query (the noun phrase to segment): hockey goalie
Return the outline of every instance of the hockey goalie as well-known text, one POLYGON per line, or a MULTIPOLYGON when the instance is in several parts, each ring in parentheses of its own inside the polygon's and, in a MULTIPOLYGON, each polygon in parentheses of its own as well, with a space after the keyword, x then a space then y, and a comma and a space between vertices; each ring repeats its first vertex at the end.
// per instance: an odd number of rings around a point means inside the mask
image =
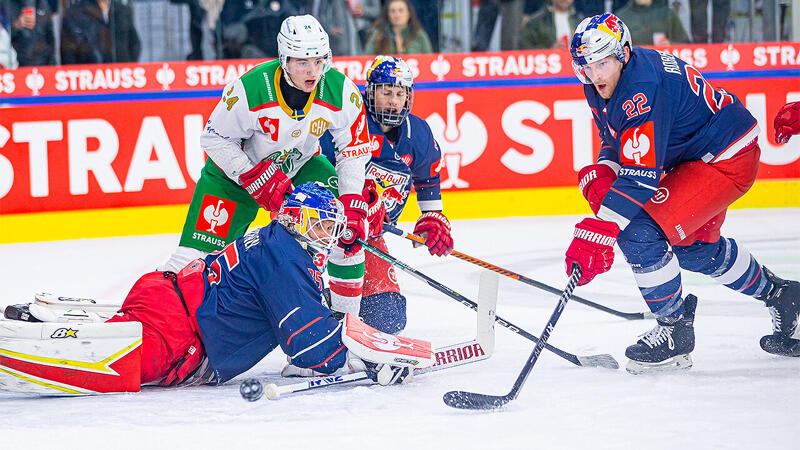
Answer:
POLYGON ((311 182, 298 186, 280 209, 277 220, 265 227, 253 230, 218 252, 194 261, 178 272, 151 272, 141 277, 133 286, 120 309, 89 300, 37 295, 34 303, 9 306, 0 325, 0 389, 52 395, 73 395, 138 391, 143 384, 167 386, 223 383, 251 368, 275 348, 280 347, 293 367, 328 375, 346 366, 355 371, 367 369, 383 385, 410 381, 414 369, 433 364, 431 342, 387 335, 363 324, 357 317, 348 314, 339 322, 320 301, 324 289, 322 277, 328 254, 346 228, 342 204, 328 191, 311 182))

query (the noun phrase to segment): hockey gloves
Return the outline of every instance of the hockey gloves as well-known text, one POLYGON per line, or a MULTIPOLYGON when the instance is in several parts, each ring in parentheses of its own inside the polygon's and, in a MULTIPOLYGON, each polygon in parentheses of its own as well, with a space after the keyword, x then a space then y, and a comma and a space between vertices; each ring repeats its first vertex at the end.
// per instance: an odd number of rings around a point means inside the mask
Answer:
POLYGON ((786 144, 791 136, 800 133, 800 102, 793 102, 785 105, 781 108, 774 118, 775 138, 775 142, 779 144, 786 144))
MULTIPOLYGON (((413 234, 426 238, 426 244, 431 255, 446 256, 450 254, 454 247, 450 224, 444 214, 438 211, 427 211, 422 214, 416 223, 413 234)), ((414 246, 420 246, 416 242, 414 246)))
POLYGON ((275 162, 271 160, 261 161, 248 171, 239 176, 239 180, 242 186, 254 199, 263 208, 271 212, 278 211, 284 202, 286 196, 292 193, 293 189, 291 181, 275 162))
POLYGON ((620 230, 616 223, 590 218, 586 218, 575 226, 574 238, 566 252, 566 273, 571 276, 573 263, 578 263, 582 271, 582 275, 577 284, 580 286, 589 283, 596 275, 607 272, 612 267, 614 256, 614 245, 620 230))
POLYGON ((593 212, 596 215, 600 207, 605 196, 617 178, 616 174, 612 168, 604 164, 594 164, 582 168, 578 174, 579 186, 583 195, 587 200, 593 212))
POLYGON ((386 209, 377 191, 377 185, 374 179, 367 179, 363 190, 362 195, 368 206, 367 214, 366 218, 369 226, 368 233, 371 238, 380 236, 383 231, 383 225, 386 214, 386 209))
POLYGON ((361 250, 361 245, 355 243, 357 239, 365 239, 367 226, 366 221, 368 206, 361 194, 342 194, 339 199, 343 204, 345 209, 344 213, 347 221, 346 228, 339 241, 339 246, 344 249, 346 256, 353 256, 361 250))

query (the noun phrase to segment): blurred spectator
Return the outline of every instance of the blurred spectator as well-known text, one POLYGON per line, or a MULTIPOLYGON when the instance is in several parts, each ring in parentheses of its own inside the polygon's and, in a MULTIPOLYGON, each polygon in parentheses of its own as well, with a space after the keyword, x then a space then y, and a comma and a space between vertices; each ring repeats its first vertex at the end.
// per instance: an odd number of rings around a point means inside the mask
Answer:
POLYGON ((248 41, 248 31, 244 24, 238 22, 226 27, 223 32, 223 51, 225 58, 234 59, 267 59, 268 57, 262 50, 248 41))
POLYGON ((665 4, 654 5, 652 0, 633 0, 615 13, 629 28, 634 45, 666 45, 688 43, 689 39, 676 13, 665 4))
POLYGON ((581 20, 573 6, 573 0, 550 0, 537 11, 528 20, 521 32, 520 43, 520 49, 543 49, 547 48, 560 49, 567 49, 571 37, 577 25, 581 20))
POLYGON ((388 0, 383 7, 380 16, 370 29, 369 38, 365 47, 365 54, 375 55, 379 54, 432 53, 432 46, 430 40, 420 23, 413 7, 407 0, 388 0))
POLYGON ((362 46, 366 43, 368 30, 380 14, 382 5, 381 0, 348 0, 351 13, 354 19, 356 29, 362 46))
POLYGON ((7 11, 4 3, 0 1, 0 68, 9 69, 13 69, 18 67, 17 55, 15 50, 11 44, 11 38, 9 30, 11 25, 10 16, 7 11))
POLYGON ((410 3, 416 12, 423 30, 425 30, 431 44, 432 51, 439 52, 440 14, 441 0, 410 0, 410 3))
POLYGON ((187 60, 202 60, 203 56, 202 51, 203 23, 206 13, 199 2, 199 0, 168 0, 172 3, 177 4, 185 4, 188 6, 190 19, 189 24, 189 35, 191 48, 191 52, 186 57, 187 60))
MULTIPOLYGON (((708 16, 707 12, 708 4, 708 0, 690 0, 691 18, 691 29, 695 43, 708 43, 709 34, 708 31, 708 16)), ((731 0, 712 0, 712 32, 711 34, 712 42, 717 43, 724 42, 726 37, 727 23, 730 17, 731 5, 731 0)))
POLYGON ((132 8, 127 0, 80 0, 68 7, 62 20, 61 31, 61 64, 77 64, 123 62, 137 62, 141 52, 141 43, 133 22, 132 8))
POLYGON ((278 53, 276 37, 279 32, 282 21, 288 17, 299 13, 294 2, 286 0, 226 0, 220 15, 221 34, 223 41, 222 58, 239 58, 241 53, 234 46, 226 48, 225 44, 233 44, 233 40, 243 38, 242 49, 248 44, 258 49, 267 57, 277 57, 278 53), (239 27, 233 32, 226 32, 226 29, 240 23, 246 28, 246 33, 243 37, 239 27), (226 42, 226 38, 231 40, 226 42))
POLYGON ((500 32, 500 50, 515 50, 519 48, 519 39, 520 29, 522 25, 525 2, 521 0, 482 0, 479 8, 474 41, 472 47, 472 51, 487 51, 490 42, 498 15, 501 15, 500 32))
POLYGON ((313 0, 311 13, 320 23, 328 33, 330 42, 330 47, 333 54, 338 56, 355 55, 361 54, 362 45, 356 28, 354 18, 352 14, 347 0, 313 0))
POLYGON ((55 65, 55 46, 52 16, 52 11, 47 0, 8 0, 7 4, 10 10, 11 24, 11 42, 16 51, 19 66, 55 65))

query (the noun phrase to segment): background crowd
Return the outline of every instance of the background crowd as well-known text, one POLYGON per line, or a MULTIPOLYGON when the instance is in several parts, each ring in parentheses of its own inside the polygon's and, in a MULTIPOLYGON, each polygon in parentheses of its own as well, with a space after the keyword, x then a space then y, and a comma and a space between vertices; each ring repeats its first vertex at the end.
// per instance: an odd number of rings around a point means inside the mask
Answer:
POLYGON ((628 25, 635 45, 663 45, 689 43, 795 40, 800 33, 791 33, 791 3, 800 4, 799 0, 327 0, 0 0, 0 68, 37 65, 254 58, 270 58, 278 56, 275 36, 283 19, 291 15, 310 13, 317 18, 330 34, 333 55, 359 55, 567 48, 568 39, 582 18, 611 10, 628 25))

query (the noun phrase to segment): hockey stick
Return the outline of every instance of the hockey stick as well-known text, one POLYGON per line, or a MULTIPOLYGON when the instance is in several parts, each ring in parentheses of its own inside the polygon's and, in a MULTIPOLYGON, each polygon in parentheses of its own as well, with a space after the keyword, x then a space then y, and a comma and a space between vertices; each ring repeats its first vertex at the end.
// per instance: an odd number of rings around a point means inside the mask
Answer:
MULTIPOLYGON (((470 308, 477 311, 477 306, 475 302, 465 297, 395 258, 361 239, 357 239, 357 242, 370 252, 407 272, 416 278, 427 283, 428 285, 470 308)), ((601 367, 615 369, 619 368, 618 362, 611 355, 607 354, 584 356, 578 356, 548 344, 544 347, 552 352, 578 366, 597 367, 601 367)), ((524 337, 534 342, 538 342, 538 338, 533 335, 500 317, 496 315, 495 319, 499 324, 524 337)))
MULTIPOLYGON (((516 280, 543 290, 552 294, 561 295, 563 291, 543 283, 463 253, 453 250, 450 254, 457 258, 516 280)), ((650 312, 642 312, 632 313, 619 311, 578 296, 572 296, 574 301, 610 314, 629 320, 651 319, 656 317, 650 312)), ((383 229, 388 232, 418 243, 425 244, 425 238, 411 233, 406 233, 402 230, 390 224, 383 223, 383 229)))
POLYGON ((443 400, 449 407, 474 410, 479 409, 486 410, 499 408, 516 398, 530 373, 566 305, 581 275, 581 270, 577 263, 573 263, 572 272, 566 287, 548 321, 547 325, 541 334, 537 343, 521 371, 509 393, 503 396, 498 396, 462 391, 451 391, 444 394, 443 400))
MULTIPOLYGON (((479 282, 478 309, 476 324, 476 338, 471 341, 446 346, 435 350, 436 363, 430 367, 415 370, 415 375, 442 370, 487 359, 493 354, 494 346, 494 318, 497 299, 498 282, 496 276, 486 277, 482 276, 479 282)), ((357 372, 338 376, 319 377, 301 382, 279 386, 275 384, 268 384, 264 389, 266 397, 271 400, 277 399, 282 395, 330 386, 350 383, 375 378, 375 373, 357 372)))

